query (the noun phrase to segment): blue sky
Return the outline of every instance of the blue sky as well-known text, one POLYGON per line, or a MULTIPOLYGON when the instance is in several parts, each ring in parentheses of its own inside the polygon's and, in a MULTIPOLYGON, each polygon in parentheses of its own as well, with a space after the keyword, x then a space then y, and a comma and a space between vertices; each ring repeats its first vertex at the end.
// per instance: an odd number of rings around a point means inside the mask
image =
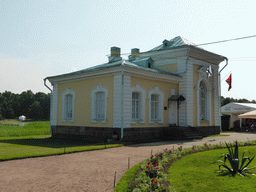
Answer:
MULTIPOLYGON (((177 1, 164 0, 160 1, 118 0, 101 1, 97 0, 92 1, 88 0, 71 0, 67 1, 37 0, 10 1, 0 0, 0 84, 0 92, 9 91, 16 93, 20 93, 27 90, 31 90, 35 93, 39 91, 49 93, 48 89, 44 87, 42 80, 46 77, 71 72, 107 62, 107 56, 110 52, 110 47, 119 46, 125 59, 132 48, 138 48, 142 51, 146 51, 161 44, 164 39, 169 40, 177 36, 181 36, 194 43, 199 44, 256 35, 256 27, 255 23, 256 13, 256 1, 217 0, 213 1, 202 0, 188 1, 181 0, 177 1)), ((228 84, 223 80, 221 84, 223 97, 244 98, 251 100, 256 99, 255 73, 256 57, 255 47, 256 43, 256 37, 247 39, 217 44, 201 46, 207 50, 229 58, 229 64, 222 72, 222 80, 231 70, 233 78, 233 88, 228 92, 228 84)), ((226 64, 222 62, 220 69, 226 64)))

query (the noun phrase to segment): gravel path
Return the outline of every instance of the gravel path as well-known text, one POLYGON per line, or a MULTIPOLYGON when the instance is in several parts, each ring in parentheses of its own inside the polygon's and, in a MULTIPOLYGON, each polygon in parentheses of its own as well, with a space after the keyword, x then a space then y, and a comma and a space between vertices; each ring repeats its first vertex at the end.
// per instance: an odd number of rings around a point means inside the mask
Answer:
POLYGON ((182 145, 184 149, 193 145, 203 145, 203 143, 214 144, 227 142, 252 140, 256 140, 256 134, 236 133, 227 133, 231 136, 207 137, 200 140, 186 141, 175 141, 159 142, 133 145, 117 148, 106 149, 98 151, 83 152, 56 156, 34 158, 1 162, 0 163, 0 191, 8 192, 9 191, 22 191, 26 192, 31 191, 43 192, 44 191, 69 191, 79 191, 96 192, 113 191, 115 170, 117 175, 117 181, 119 181, 122 176, 128 169, 128 157, 130 157, 130 167, 150 157, 152 149, 153 150, 153 154, 166 148, 171 149, 182 145))

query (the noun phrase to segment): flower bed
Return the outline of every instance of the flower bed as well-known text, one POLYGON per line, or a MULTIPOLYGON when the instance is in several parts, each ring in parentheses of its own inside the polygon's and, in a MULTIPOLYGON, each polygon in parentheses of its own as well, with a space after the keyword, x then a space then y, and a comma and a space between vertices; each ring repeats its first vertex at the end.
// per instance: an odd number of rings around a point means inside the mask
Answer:
MULTIPOLYGON (((191 148, 187 148, 183 149, 181 145, 178 149, 165 149, 157 154, 153 155, 148 159, 142 162, 140 167, 135 174, 135 179, 131 181, 126 181, 130 183, 129 184, 128 191, 138 192, 145 191, 156 191, 160 192, 175 191, 172 187, 168 180, 168 170, 172 163, 186 155, 193 153, 200 152, 213 149, 221 149, 227 147, 222 143, 212 145, 206 143, 202 146, 192 146, 191 148)), ((238 145, 241 146, 255 145, 256 141, 252 141, 248 140, 248 141, 243 143, 239 142, 238 145)), ((235 144, 235 140, 233 144, 235 144)), ((122 189, 125 190, 127 189, 122 189)))

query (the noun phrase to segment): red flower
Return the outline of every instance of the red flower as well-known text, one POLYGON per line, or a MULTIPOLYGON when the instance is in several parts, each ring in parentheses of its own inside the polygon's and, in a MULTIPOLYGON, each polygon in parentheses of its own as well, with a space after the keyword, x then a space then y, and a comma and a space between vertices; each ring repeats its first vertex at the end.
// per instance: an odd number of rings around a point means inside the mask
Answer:
POLYGON ((154 156, 153 154, 152 157, 154 156))
POLYGON ((149 166, 146 166, 146 168, 149 168, 149 166))
POLYGON ((151 182, 154 182, 154 179, 152 179, 151 182))
POLYGON ((148 162, 148 166, 150 163, 151 162, 148 162))
POLYGON ((166 152, 168 150, 166 147, 166 152))
POLYGON ((145 171, 146 174, 148 171, 145 171))
POLYGON ((155 168, 158 169, 158 167, 155 168))
POLYGON ((155 163, 154 167, 158 166, 156 165, 155 163))
POLYGON ((154 183, 158 183, 157 179, 154 183))
POLYGON ((158 166, 160 164, 157 163, 156 165, 158 166))

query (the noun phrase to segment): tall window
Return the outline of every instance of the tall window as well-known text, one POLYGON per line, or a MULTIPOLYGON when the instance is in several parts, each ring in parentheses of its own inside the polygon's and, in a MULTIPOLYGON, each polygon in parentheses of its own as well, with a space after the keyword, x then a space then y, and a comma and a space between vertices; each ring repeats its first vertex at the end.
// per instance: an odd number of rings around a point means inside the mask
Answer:
POLYGON ((151 120, 159 120, 159 96, 155 94, 152 94, 151 97, 151 120))
POLYGON ((68 121, 69 122, 74 122, 74 112, 75 106, 74 108, 75 102, 75 92, 68 88, 62 93, 62 121, 64 122, 68 121))
POLYGON ((65 104, 66 102, 65 106, 66 110, 65 108, 66 115, 65 113, 66 120, 71 120, 73 116, 72 109, 72 99, 73 99, 71 94, 69 94, 65 96, 65 104))
POLYGON ((161 124, 164 123, 163 112, 164 114, 164 106, 163 108, 164 101, 163 103, 164 97, 164 93, 157 87, 154 88, 148 91, 149 109, 149 123, 156 123, 156 122, 161 124))
POLYGON ((200 96, 199 94, 200 98, 200 121, 206 121, 207 119, 207 91, 205 83, 202 80, 200 83, 200 94, 199 92, 200 96))
POLYGON ((100 85, 99 85, 91 91, 91 122, 94 123, 100 122, 102 123, 106 123, 107 121, 107 107, 108 89, 104 87, 103 87, 100 85))
POLYGON ((105 93, 103 92, 98 92, 94 95, 96 96, 95 102, 96 100, 95 111, 96 111, 95 115, 95 119, 105 119, 105 93))
POLYGON ((131 114, 132 124, 136 123, 140 123, 141 124, 145 123, 145 108, 146 94, 146 90, 143 88, 138 84, 134 85, 136 86, 131 87, 131 95, 130 95, 132 107, 131 110, 131 114))
POLYGON ((133 92, 132 95, 132 119, 140 119, 140 94, 135 92, 133 92))

